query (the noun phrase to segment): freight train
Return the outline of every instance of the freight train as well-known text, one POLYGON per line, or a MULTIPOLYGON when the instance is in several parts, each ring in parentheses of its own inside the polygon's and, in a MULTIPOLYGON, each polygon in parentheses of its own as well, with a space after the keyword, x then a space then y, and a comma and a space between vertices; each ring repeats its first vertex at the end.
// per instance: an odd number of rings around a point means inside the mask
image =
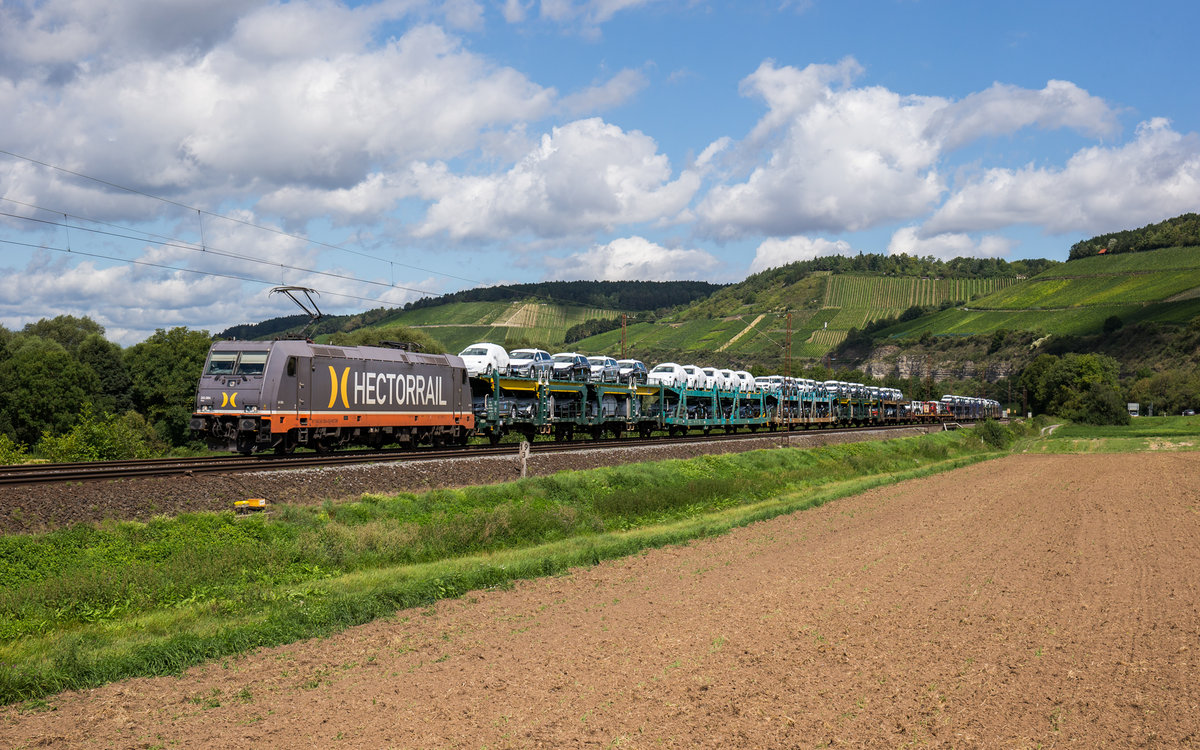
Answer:
POLYGON ((947 395, 938 401, 909 401, 899 390, 838 381, 817 381, 776 376, 703 382, 703 387, 689 387, 687 382, 556 380, 547 372, 516 376, 495 369, 470 377, 462 358, 451 355, 431 355, 389 347, 323 345, 301 340, 222 341, 212 344, 200 379, 190 426, 212 449, 248 454, 269 451, 285 454, 300 446, 322 451, 355 445, 372 447, 465 444, 473 435, 497 442, 508 433, 532 440, 541 435, 564 441, 580 436, 673 434, 802 429, 818 427, 931 423, 1001 417, 1000 404, 989 399, 947 395))

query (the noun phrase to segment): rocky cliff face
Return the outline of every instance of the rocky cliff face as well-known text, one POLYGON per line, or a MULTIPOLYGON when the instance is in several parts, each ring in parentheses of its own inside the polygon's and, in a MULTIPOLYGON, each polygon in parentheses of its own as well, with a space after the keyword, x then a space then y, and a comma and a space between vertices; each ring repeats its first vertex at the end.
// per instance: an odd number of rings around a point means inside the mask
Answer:
POLYGON ((989 356, 982 352, 956 350, 948 352, 912 352, 893 345, 873 349, 857 368, 878 379, 892 375, 903 379, 932 377, 935 381, 951 379, 965 379, 978 378, 991 382, 1010 376, 1019 371, 1020 365, 1010 358, 989 356))

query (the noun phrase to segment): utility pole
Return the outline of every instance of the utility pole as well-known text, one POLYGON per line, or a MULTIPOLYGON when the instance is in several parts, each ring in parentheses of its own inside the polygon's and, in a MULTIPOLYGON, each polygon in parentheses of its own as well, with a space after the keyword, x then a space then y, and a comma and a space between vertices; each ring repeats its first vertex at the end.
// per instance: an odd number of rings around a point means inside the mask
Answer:
POLYGON ((621 341, 621 358, 626 360, 627 356, 626 336, 627 322, 627 314, 622 312, 621 341))
POLYGON ((926 381, 926 400, 933 400, 933 385, 934 381, 933 372, 931 365, 930 356, 927 352, 925 359, 926 381))
POLYGON ((792 315, 789 310, 786 317, 787 322, 786 339, 785 377, 791 377, 792 334, 792 315))

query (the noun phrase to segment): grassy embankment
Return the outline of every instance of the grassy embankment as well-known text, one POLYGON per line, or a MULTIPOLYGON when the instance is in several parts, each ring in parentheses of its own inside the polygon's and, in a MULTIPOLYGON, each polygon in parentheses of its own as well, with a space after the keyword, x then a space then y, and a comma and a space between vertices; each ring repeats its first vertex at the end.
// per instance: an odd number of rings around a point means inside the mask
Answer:
POLYGON ((565 473, 493 486, 363 498, 353 503, 277 507, 271 516, 238 518, 227 512, 70 528, 45 534, 0 536, 0 702, 36 699, 64 689, 92 686, 131 676, 175 673, 199 661, 330 633, 411 607, 520 579, 561 573, 572 567, 724 532, 731 528, 813 506, 878 485, 959 467, 997 454, 970 430, 886 441, 855 443, 804 450, 774 450, 565 473))
POLYGON ((1033 441, 1023 448, 1031 452, 1054 453, 1106 453, 1152 451, 1189 451, 1200 450, 1200 417, 1167 416, 1163 417, 1141 417, 1134 419, 1130 425, 1105 427, 1085 425, 1066 424, 1056 429, 1043 440, 1033 441))

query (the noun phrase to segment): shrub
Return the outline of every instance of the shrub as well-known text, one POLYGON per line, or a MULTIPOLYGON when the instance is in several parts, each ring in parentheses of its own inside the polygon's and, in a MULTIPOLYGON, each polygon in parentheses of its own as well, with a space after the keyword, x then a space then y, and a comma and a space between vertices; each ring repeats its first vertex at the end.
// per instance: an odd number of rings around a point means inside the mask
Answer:
POLYGON ((61 435, 45 433, 35 448, 38 454, 52 461, 61 462, 113 460, 152 457, 162 452, 165 447, 154 430, 141 415, 131 411, 123 415, 115 415, 107 413, 96 414, 90 405, 86 405, 78 421, 70 431, 61 435))
POLYGON ((24 444, 15 441, 6 434, 0 433, 0 464, 12 464, 21 463, 28 459, 27 448, 24 444))
POLYGON ((988 445, 996 449, 1005 449, 1014 442, 1015 437, 1009 429, 992 419, 988 419, 974 428, 978 437, 988 445))

